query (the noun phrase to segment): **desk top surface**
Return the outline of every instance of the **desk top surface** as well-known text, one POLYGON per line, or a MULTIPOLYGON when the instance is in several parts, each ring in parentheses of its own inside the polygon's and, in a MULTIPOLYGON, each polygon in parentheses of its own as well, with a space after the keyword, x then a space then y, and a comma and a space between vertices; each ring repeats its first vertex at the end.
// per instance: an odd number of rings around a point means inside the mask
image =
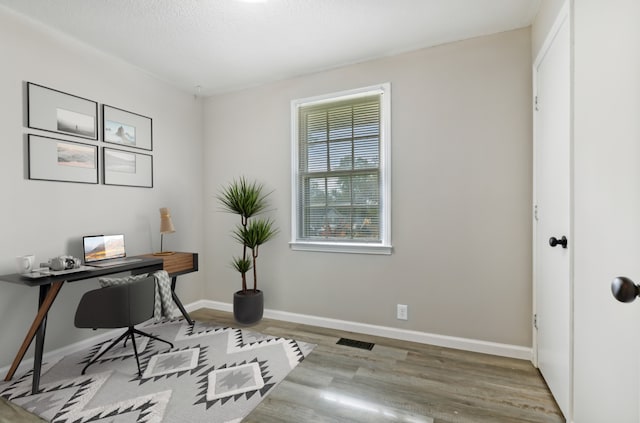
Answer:
POLYGON ((16 273, 5 275, 0 275, 0 281, 19 284, 26 286, 38 286, 51 284, 55 282, 62 281, 70 282, 93 278, 117 273, 130 271, 139 273, 155 271, 163 269, 163 260, 159 258, 140 257, 141 260, 114 266, 102 268, 94 268, 90 270, 60 275, 37 278, 30 278, 16 273))

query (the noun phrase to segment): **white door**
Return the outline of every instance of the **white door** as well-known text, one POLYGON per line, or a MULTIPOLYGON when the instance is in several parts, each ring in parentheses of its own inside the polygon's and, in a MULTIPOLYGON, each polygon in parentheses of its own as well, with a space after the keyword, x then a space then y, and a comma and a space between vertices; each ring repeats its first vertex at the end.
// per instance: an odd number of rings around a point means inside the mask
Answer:
POLYGON ((571 286, 571 264, 572 242, 570 227, 571 170, 570 133, 571 114, 570 65, 570 37, 568 15, 562 12, 534 66, 535 90, 534 137, 534 278, 536 359, 537 365, 566 419, 571 420, 571 347, 572 343, 571 318, 572 293, 571 286))
POLYGON ((640 423, 640 299, 628 304, 618 303, 611 294, 610 283, 615 276, 626 276, 640 284, 640 24, 640 0, 578 0, 571 2, 573 49, 573 188, 574 209, 572 219, 576 241, 573 253, 573 418, 576 423, 606 422, 640 423))

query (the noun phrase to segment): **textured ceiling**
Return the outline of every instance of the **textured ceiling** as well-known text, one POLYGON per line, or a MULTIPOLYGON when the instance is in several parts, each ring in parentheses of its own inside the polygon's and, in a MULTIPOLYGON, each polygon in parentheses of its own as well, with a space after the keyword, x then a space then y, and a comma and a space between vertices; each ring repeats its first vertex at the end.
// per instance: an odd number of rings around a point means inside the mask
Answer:
POLYGON ((541 0, 270 0, 266 1, 230 0, 0 0, 0 4, 141 68, 189 92, 206 95, 233 90, 444 43, 528 26, 537 12, 541 0))

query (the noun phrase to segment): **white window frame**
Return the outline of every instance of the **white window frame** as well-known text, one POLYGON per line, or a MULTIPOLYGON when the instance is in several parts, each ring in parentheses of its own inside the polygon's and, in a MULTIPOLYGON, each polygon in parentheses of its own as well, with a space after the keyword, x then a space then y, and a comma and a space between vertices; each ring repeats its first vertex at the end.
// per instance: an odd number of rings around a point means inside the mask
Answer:
POLYGON ((381 84, 291 101, 291 161, 292 165, 291 182, 291 237, 290 246, 292 250, 345 253, 380 254, 388 255, 392 253, 391 236, 391 104, 391 84, 386 82, 381 84), (299 200, 299 126, 299 109, 303 107, 369 96, 381 93, 380 102, 381 107, 380 126, 380 160, 379 164, 380 180, 380 197, 382 204, 380 210, 380 242, 329 241, 298 239, 299 224, 298 220, 299 200))

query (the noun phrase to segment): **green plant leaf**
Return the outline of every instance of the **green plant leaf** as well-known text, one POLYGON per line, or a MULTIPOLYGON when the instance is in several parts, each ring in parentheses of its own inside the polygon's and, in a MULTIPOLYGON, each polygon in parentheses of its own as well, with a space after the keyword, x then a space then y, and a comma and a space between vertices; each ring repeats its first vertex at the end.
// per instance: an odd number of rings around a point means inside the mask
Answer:
POLYGON ((275 226, 275 222, 270 218, 252 219, 246 227, 240 226, 236 227, 233 233, 234 238, 242 244, 245 245, 252 250, 272 239, 279 231, 275 226))
POLYGON ((217 196, 217 198, 221 204, 224 211, 242 216, 243 220, 244 225, 247 219, 266 210, 268 206, 267 198, 271 193, 263 193, 264 187, 256 181, 250 182, 244 177, 240 177, 239 179, 235 179, 225 187, 222 188, 217 196))
MULTIPOLYGON (((252 265, 252 260, 248 258, 238 257, 233 257, 232 264, 235 270, 236 270, 241 274, 242 286, 242 292, 247 292, 247 282, 246 273, 251 269, 252 265)), ((254 284, 255 287, 255 281, 254 284)))
POLYGON ((236 226, 232 232, 232 237, 242 244, 243 253, 241 257, 233 257, 232 266, 242 275, 242 292, 247 292, 246 273, 253 268, 253 290, 257 291, 257 267, 258 247, 271 239, 279 232, 273 220, 268 218, 250 218, 266 210, 268 206, 267 198, 271 193, 264 193, 263 185, 254 181, 250 182, 242 176, 220 189, 217 198, 221 205, 223 210, 230 213, 241 215, 241 224, 236 226), (252 255, 247 254, 249 248, 252 255))
POLYGON ((241 257, 233 257, 232 264, 233 268, 237 271, 242 274, 246 274, 251 268, 252 267, 252 263, 251 259, 248 258, 244 259, 241 257))

